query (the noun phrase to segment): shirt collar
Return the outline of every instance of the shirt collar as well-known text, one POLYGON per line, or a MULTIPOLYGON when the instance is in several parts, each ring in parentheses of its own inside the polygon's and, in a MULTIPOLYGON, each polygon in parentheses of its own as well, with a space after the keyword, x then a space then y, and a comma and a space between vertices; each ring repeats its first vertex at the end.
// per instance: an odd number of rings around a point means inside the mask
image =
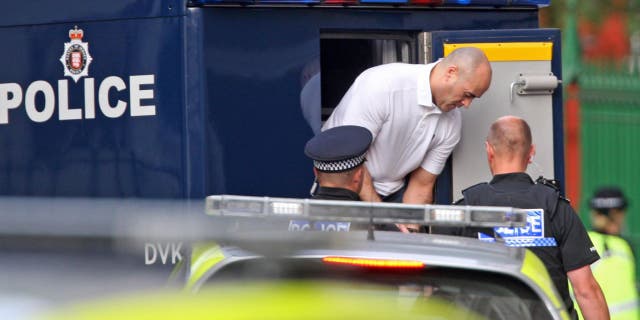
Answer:
POLYGON ((420 73, 418 77, 417 84, 417 100, 418 104, 424 107, 426 112, 431 113, 442 113, 439 107, 434 104, 432 94, 430 87, 430 75, 432 70, 435 66, 440 60, 436 61, 436 62, 425 65, 425 67, 420 73))
POLYGON ((522 183, 535 184, 531 178, 527 173, 523 172, 513 172, 515 173, 498 174, 494 175, 490 183, 491 185, 498 184, 503 184, 522 183))
POLYGON ((359 201, 360 199, 359 195, 351 190, 340 188, 328 187, 324 187, 320 186, 315 194, 312 198, 316 199, 335 200, 346 200, 359 201))

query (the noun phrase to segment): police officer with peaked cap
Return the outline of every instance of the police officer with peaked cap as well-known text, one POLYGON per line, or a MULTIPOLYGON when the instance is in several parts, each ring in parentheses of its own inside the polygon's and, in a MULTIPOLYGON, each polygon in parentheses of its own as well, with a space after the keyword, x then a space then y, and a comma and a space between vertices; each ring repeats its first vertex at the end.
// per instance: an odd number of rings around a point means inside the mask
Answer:
POLYGON ((360 201, 359 193, 362 187, 364 176, 362 165, 365 161, 365 156, 372 141, 372 134, 368 129, 359 126, 348 125, 331 128, 318 134, 308 141, 305 147, 305 154, 313 160, 313 168, 317 183, 312 190, 312 199, 360 201))
POLYGON ((627 204, 627 199, 619 187, 600 187, 594 194, 590 201, 590 206, 593 211, 592 218, 592 226, 597 232, 608 234, 619 235, 624 222, 624 217, 627 204))

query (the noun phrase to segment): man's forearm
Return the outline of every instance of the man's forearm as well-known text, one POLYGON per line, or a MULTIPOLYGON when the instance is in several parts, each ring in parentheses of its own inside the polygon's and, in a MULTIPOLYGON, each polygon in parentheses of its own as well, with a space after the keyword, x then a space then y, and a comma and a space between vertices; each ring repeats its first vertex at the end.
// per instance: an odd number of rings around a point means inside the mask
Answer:
POLYGON ((576 298, 582 312, 583 318, 586 320, 593 320, 610 319, 608 308, 601 290, 595 290, 583 296, 577 295, 576 298))
POLYGON ((377 193, 373 185, 372 179, 366 167, 364 167, 363 174, 363 181, 362 188, 359 194, 362 201, 375 202, 381 202, 381 198, 377 193))
POLYGON ((428 172, 421 168, 419 168, 413 171, 408 182, 408 185, 403 197, 403 203, 418 204, 429 204, 433 203, 433 189, 437 176, 428 172))
POLYGON ((574 294, 582 312, 583 318, 586 320, 593 320, 610 319, 608 307, 601 289, 595 278, 594 278, 589 265, 587 265, 575 270, 568 271, 567 275, 573 287, 574 294))
POLYGON ((417 188, 414 184, 413 189, 410 184, 405 192, 403 198, 403 203, 416 204, 429 204, 433 203, 433 199, 432 190, 428 187, 417 188))

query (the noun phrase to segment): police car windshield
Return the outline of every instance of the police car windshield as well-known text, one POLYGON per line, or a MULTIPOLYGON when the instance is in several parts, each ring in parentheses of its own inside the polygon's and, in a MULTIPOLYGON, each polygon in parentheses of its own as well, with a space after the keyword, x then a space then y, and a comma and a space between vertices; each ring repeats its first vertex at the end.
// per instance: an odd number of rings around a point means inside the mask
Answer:
POLYGON ((353 290, 354 295, 370 294, 373 289, 378 294, 385 294, 402 306, 413 312, 421 309, 412 309, 417 302, 428 300, 433 300, 445 303, 459 312, 451 315, 452 319, 474 319, 479 316, 489 319, 552 319, 545 307, 544 303, 529 287, 516 279, 503 275, 486 272, 439 267, 435 268, 427 267, 419 269, 382 269, 347 266, 328 265, 317 259, 251 259, 228 264, 206 282, 207 286, 231 281, 241 286, 238 281, 280 280, 316 280, 348 283, 353 290), (377 285, 372 288, 369 284, 377 285))

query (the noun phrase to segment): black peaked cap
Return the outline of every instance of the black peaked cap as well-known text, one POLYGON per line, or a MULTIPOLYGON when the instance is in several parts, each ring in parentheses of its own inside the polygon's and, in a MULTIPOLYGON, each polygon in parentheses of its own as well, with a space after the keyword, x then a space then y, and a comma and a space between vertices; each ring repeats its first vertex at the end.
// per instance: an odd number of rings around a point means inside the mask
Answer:
POLYGON ((370 131, 363 127, 351 125, 340 126, 328 129, 318 134, 308 141, 305 147, 305 154, 314 161, 314 166, 319 170, 325 172, 338 172, 350 170, 358 166, 364 162, 364 157, 372 141, 372 135, 370 131))

